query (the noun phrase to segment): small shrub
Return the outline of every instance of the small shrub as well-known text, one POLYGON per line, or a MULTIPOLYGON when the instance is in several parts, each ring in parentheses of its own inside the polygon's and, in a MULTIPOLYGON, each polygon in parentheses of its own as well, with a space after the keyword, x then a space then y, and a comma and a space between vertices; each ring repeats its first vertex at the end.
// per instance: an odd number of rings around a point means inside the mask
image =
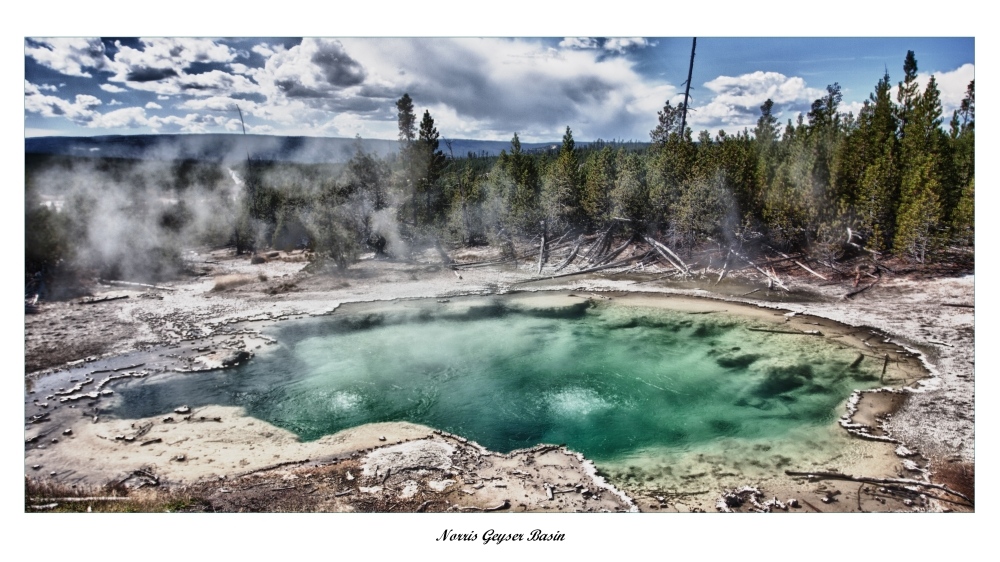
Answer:
POLYGON ((254 282, 255 277, 248 275, 226 275, 215 278, 215 284, 212 289, 212 292, 219 292, 228 290, 240 286, 254 282))

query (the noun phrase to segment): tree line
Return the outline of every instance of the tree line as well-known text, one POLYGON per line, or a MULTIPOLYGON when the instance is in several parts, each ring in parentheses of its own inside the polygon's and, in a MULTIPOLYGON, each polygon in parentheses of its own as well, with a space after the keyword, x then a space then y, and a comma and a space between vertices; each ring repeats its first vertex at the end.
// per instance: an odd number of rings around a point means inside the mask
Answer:
MULTIPOLYGON (((402 256, 424 243, 491 244, 511 252, 516 239, 550 233, 607 231, 612 225, 636 235, 652 234, 678 249, 692 248, 709 240, 737 244, 756 239, 782 251, 803 251, 834 260, 848 248, 861 249, 875 257, 894 256, 918 262, 930 261, 943 247, 974 244, 974 80, 946 126, 936 79, 921 88, 917 80, 917 61, 912 50, 906 56, 895 96, 887 70, 857 114, 841 112, 842 90, 836 82, 797 119, 780 125, 770 98, 763 103, 755 128, 737 133, 680 130, 685 108, 666 102, 647 143, 596 142, 579 148, 568 125, 557 150, 523 151, 517 132, 499 156, 453 154, 426 109, 418 123, 414 100, 406 93, 396 102, 399 152, 385 159, 365 152, 359 142, 346 165, 314 166, 256 161, 251 155, 235 172, 243 183, 237 197, 215 216, 216 224, 200 231, 198 241, 235 246, 237 253, 252 253, 264 248, 311 247, 319 257, 345 269, 364 252, 402 256)), ((29 260, 64 249, 74 239, 38 234, 46 220, 79 238, 81 227, 72 220, 29 205, 27 219, 29 260)), ((167 208, 159 219, 167 229, 181 230, 190 212, 167 208)), ((217 174, 213 182, 228 181, 228 174, 217 174)))
POLYGON ((857 114, 841 112, 842 94, 840 84, 831 84, 805 115, 781 125, 773 113, 773 100, 764 101, 755 127, 735 134, 700 132, 695 140, 692 129, 680 130, 684 107, 664 104, 647 146, 603 144, 579 149, 568 126, 558 151, 523 152, 517 132, 497 158, 443 154, 431 114, 425 111, 417 134, 412 99, 406 94, 398 102, 400 159, 381 168, 370 156, 358 152, 349 165, 348 177, 367 176, 368 182, 349 181, 363 190, 395 193, 399 226, 410 236, 429 235, 465 244, 507 244, 511 238, 578 229, 589 232, 604 230, 615 222, 638 234, 657 234, 679 248, 690 248, 709 240, 761 240, 781 250, 806 251, 833 260, 848 248, 859 248, 877 257, 892 256, 923 263, 947 246, 974 244, 974 146, 975 102, 974 81, 969 83, 964 99, 945 127, 938 85, 933 76, 922 89, 917 80, 917 60, 910 50, 894 97, 888 70, 857 114))

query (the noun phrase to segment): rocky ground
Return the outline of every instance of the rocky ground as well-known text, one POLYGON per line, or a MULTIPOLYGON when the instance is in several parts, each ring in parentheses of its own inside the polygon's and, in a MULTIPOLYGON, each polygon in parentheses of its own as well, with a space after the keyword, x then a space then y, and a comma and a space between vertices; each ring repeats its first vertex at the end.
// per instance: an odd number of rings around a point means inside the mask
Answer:
MULTIPOLYGON (((693 496, 668 491, 652 492, 607 483, 587 460, 565 449, 546 446, 502 456, 456 437, 411 424, 376 424, 301 444, 291 433, 245 416, 239 409, 216 407, 178 413, 170 419, 120 420, 96 416, 101 401, 112 401, 115 378, 167 376, 168 372, 223 368, 249 359, 270 341, 259 329, 271 323, 330 313, 345 302, 502 293, 520 290, 569 290, 599 297, 626 293, 681 294, 740 302, 833 320, 885 334, 888 340, 919 353, 931 377, 912 365, 912 388, 903 394, 859 396, 853 421, 868 429, 869 440, 856 439, 856 451, 834 468, 848 475, 930 481, 974 499, 974 279, 969 268, 958 271, 903 271, 865 279, 828 271, 822 281, 794 267, 777 270, 792 292, 769 291, 748 272, 735 272, 719 284, 714 273, 696 281, 676 282, 663 270, 600 273, 551 279, 535 277, 532 263, 451 270, 433 248, 409 261, 366 258, 344 272, 306 273, 306 255, 280 253, 257 265, 226 250, 190 252, 186 259, 199 276, 155 286, 120 283, 94 284, 89 297, 43 303, 25 318, 25 476, 83 487, 118 482, 183 488, 205 500, 190 509, 224 511, 624 511, 799 510, 803 511, 972 510, 967 502, 938 488, 786 476, 693 496), (849 299, 844 295, 869 286, 849 299)), ((455 250, 449 256, 459 263, 488 258, 488 250, 455 250)))

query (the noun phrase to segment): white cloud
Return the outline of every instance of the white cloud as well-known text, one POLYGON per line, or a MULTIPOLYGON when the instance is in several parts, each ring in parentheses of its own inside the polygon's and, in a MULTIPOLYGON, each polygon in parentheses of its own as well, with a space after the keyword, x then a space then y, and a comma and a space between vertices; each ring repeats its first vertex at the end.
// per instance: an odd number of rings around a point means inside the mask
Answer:
POLYGON ((54 86, 47 84, 40 84, 36 86, 40 90, 55 92, 58 91, 58 88, 54 86))
POLYGON ((157 99, 162 101, 165 100, 169 100, 171 96, 159 94, 161 95, 157 95, 157 99))
MULTIPOLYGON (((965 96, 969 83, 975 79, 975 66, 968 63, 954 70, 946 72, 933 72, 940 95, 945 122, 949 119, 953 111, 957 110, 965 96)), ((918 81, 925 89, 930 75, 918 74, 918 81)))
POLYGON ((261 43, 251 48, 253 52, 258 54, 265 58, 267 58, 273 55, 277 52, 275 46, 268 45, 264 43, 261 43))
POLYGON ((237 53, 227 46, 210 39, 188 38, 144 38, 140 40, 142 48, 137 49, 115 42, 119 52, 113 57, 116 68, 121 72, 123 66, 130 68, 140 67, 149 68, 185 68, 194 63, 229 62, 235 59, 237 53))
POLYGON ((112 99, 109 103, 108 105, 111 106, 123 105, 123 103, 115 99, 112 99))
POLYGON ((99 85, 100 89, 110 93, 119 93, 124 92, 127 90, 112 84, 104 83, 99 85))
POLYGON ((162 106, 152 101, 147 103, 144 107, 147 109, 162 109, 162 106))
POLYGON ((717 94, 713 101, 747 109, 756 109, 770 98, 775 104, 802 101, 809 101, 823 96, 825 91, 807 87, 805 81, 800 77, 787 77, 781 73, 758 71, 736 77, 720 76, 703 85, 717 94))
POLYGON ((645 38, 610 38, 605 41, 604 46, 605 50, 623 53, 630 49, 639 48, 644 48, 651 45, 645 38))
POLYGON ((600 47, 599 42, 594 38, 566 37, 559 44, 560 47, 574 49, 596 49, 600 47))
POLYGON ((62 117, 78 123, 86 123, 98 114, 93 108, 102 104, 101 100, 93 96, 80 94, 75 96, 74 101, 66 100, 62 98, 41 93, 39 87, 25 80, 24 84, 25 102, 25 111, 38 114, 44 117, 62 117))
POLYGON ((30 57, 40 64, 63 74, 89 78, 93 76, 87 69, 96 70, 103 70, 109 62, 104 52, 104 44, 97 38, 30 38, 25 40, 25 55, 30 57))
POLYGON ((146 117, 144 109, 139 107, 128 107, 101 114, 96 114, 88 121, 87 126, 93 128, 135 128, 152 125, 146 117))
MULTIPOLYGON (((395 121, 394 102, 405 92, 409 92, 421 114, 423 108, 448 107, 454 112, 454 125, 461 128, 463 123, 482 123, 480 138, 509 139, 514 131, 520 131, 523 141, 551 139, 552 135, 561 136, 567 125, 573 126, 576 138, 584 139, 605 136, 645 140, 655 123, 656 112, 676 90, 671 84, 648 80, 636 72, 631 61, 623 57, 608 57, 601 51, 593 49, 550 49, 540 41, 519 39, 469 38, 427 41, 415 39, 343 40, 345 50, 364 67, 367 74, 363 89, 378 106, 382 119, 395 121)), ((453 135, 451 117, 442 114, 439 129, 445 137, 453 135)))

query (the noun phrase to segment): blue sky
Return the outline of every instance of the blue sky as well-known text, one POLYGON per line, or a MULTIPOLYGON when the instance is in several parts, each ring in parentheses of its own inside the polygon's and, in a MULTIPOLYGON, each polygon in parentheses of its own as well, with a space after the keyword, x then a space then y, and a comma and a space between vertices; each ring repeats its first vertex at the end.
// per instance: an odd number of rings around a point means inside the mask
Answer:
MULTIPOLYGON (((406 91, 413 99, 418 116, 429 109, 443 138, 508 140, 516 131, 524 141, 558 140, 568 125, 578 140, 629 139, 645 141, 665 101, 682 101, 692 37, 407 37, 208 38, 161 35, 152 38, 25 35, 24 126, 25 136, 173 133, 240 132, 239 106, 250 133, 395 139, 397 134, 395 101, 406 91)), ((902 79, 902 63, 908 49, 915 51, 922 82, 933 73, 938 82, 946 116, 957 106, 975 72, 974 38, 740 38, 698 37, 689 125, 695 130, 735 132, 754 125, 762 103, 770 97, 782 123, 804 111, 835 81, 843 87, 843 111, 857 111, 887 69, 893 84, 902 79)))

